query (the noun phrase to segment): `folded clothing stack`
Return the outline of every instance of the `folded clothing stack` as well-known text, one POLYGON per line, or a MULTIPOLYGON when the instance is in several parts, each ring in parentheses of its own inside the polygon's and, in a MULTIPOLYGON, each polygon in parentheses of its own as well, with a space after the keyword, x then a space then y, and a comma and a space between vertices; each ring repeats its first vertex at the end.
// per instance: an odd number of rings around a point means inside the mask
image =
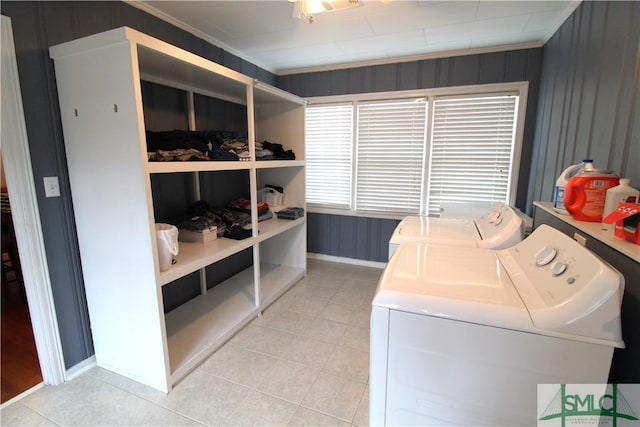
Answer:
POLYGON ((147 149, 149 161, 186 161, 201 160, 234 161, 242 160, 247 161, 251 160, 246 134, 230 131, 195 131, 173 130, 171 131, 146 131, 147 149))
POLYGON ((284 150, 282 144, 272 143, 264 141, 260 143, 256 143, 256 156, 257 160, 295 160, 295 153, 291 150, 284 150))
POLYGON ((172 223, 180 229, 184 229, 197 232, 202 232, 216 225, 218 237, 225 237, 240 240, 251 237, 252 233, 251 222, 251 217, 248 213, 232 210, 225 208, 213 207, 206 202, 202 201, 198 201, 188 208, 187 215, 178 219, 172 223))
POLYGON ((200 133, 187 131, 174 130, 160 132, 146 131, 148 160, 153 161, 177 161, 212 160, 209 155, 211 148, 206 137, 200 133))
MULTIPOLYGON (((229 210, 242 212, 251 213, 251 201, 247 199, 241 198, 228 203, 226 206, 229 210)), ((268 203, 264 202, 257 204, 258 217, 258 221, 263 221, 273 217, 273 215, 269 208, 268 203)))
MULTIPOLYGON (((252 160, 246 133, 222 130, 202 131, 173 130, 169 131, 146 131, 148 161, 184 161, 205 160, 228 161, 248 161, 252 160)), ((291 150, 285 150, 281 144, 265 141, 256 143, 255 152, 256 160, 295 160, 295 153, 291 150)))

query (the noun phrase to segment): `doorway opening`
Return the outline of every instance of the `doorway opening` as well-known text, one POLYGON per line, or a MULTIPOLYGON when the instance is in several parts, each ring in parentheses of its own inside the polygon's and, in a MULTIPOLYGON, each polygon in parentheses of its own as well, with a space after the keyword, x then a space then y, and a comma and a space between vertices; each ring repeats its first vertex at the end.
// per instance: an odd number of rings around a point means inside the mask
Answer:
POLYGON ((30 317, 13 223, 10 200, 8 195, 1 156, 0 159, 0 177, 1 216, 2 270, 0 294, 1 325, 0 362, 0 403, 4 403, 43 381, 30 317))

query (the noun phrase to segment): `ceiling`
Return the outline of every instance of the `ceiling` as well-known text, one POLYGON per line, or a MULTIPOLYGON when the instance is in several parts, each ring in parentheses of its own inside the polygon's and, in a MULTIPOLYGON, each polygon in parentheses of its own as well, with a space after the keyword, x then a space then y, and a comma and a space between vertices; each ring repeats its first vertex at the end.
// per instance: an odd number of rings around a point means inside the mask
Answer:
POLYGON ((342 68, 349 66, 378 64, 456 55, 542 46, 554 33, 579 4, 581 0, 551 1, 434 1, 402 0, 364 0, 364 7, 318 14, 312 24, 293 17, 294 4, 286 0, 268 1, 163 1, 134 0, 129 3, 177 26, 275 74, 286 74, 342 68))

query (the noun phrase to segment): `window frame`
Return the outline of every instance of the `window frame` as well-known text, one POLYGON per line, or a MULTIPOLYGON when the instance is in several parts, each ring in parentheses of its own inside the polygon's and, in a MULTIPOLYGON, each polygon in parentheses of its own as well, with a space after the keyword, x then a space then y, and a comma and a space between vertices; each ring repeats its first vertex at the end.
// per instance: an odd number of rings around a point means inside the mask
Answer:
MULTIPOLYGON (((437 98, 450 97, 478 96, 516 94, 519 98, 517 107, 511 178, 509 182, 509 202, 512 206, 515 202, 519 179, 529 83, 525 81, 515 82, 444 87, 428 89, 352 94, 311 97, 305 98, 308 105, 332 104, 349 102, 353 103, 353 115, 357 114, 357 107, 359 103, 364 102, 388 101, 417 98, 426 98, 427 108, 427 116, 425 134, 426 139, 423 162, 428 166, 424 168, 423 185, 423 191, 420 215, 427 215, 426 194, 428 186, 429 166, 431 155, 430 151, 432 134, 433 101, 437 98)), ((356 143, 358 121, 355 116, 353 121, 352 158, 352 182, 351 203, 349 209, 337 208, 319 204, 307 203, 307 212, 337 215, 387 219, 400 219, 408 215, 417 215, 413 213, 394 213, 371 211, 356 211, 354 205, 356 180, 354 175, 356 171, 356 143)))

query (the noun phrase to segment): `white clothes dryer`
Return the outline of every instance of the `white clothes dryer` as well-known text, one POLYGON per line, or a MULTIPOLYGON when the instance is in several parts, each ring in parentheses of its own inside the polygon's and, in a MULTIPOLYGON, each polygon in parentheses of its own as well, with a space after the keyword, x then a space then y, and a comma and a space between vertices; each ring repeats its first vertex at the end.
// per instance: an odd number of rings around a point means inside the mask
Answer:
POLYGON ((371 322, 370 388, 370 425, 417 426, 469 425, 480 426, 529 426, 537 424, 537 383, 607 383, 614 347, 624 347, 621 330, 620 309, 624 285, 623 276, 569 237, 543 224, 527 238, 509 249, 497 250, 444 246, 421 243, 406 243, 400 246, 382 274, 373 303, 371 322))
POLYGON ((389 242, 389 257, 390 259, 401 244, 407 242, 419 242, 432 243, 453 246, 501 249, 509 247, 519 242, 524 238, 525 230, 525 222, 522 215, 509 205, 502 203, 498 203, 487 213, 474 219, 438 218, 423 216, 407 216, 397 226, 389 242))

